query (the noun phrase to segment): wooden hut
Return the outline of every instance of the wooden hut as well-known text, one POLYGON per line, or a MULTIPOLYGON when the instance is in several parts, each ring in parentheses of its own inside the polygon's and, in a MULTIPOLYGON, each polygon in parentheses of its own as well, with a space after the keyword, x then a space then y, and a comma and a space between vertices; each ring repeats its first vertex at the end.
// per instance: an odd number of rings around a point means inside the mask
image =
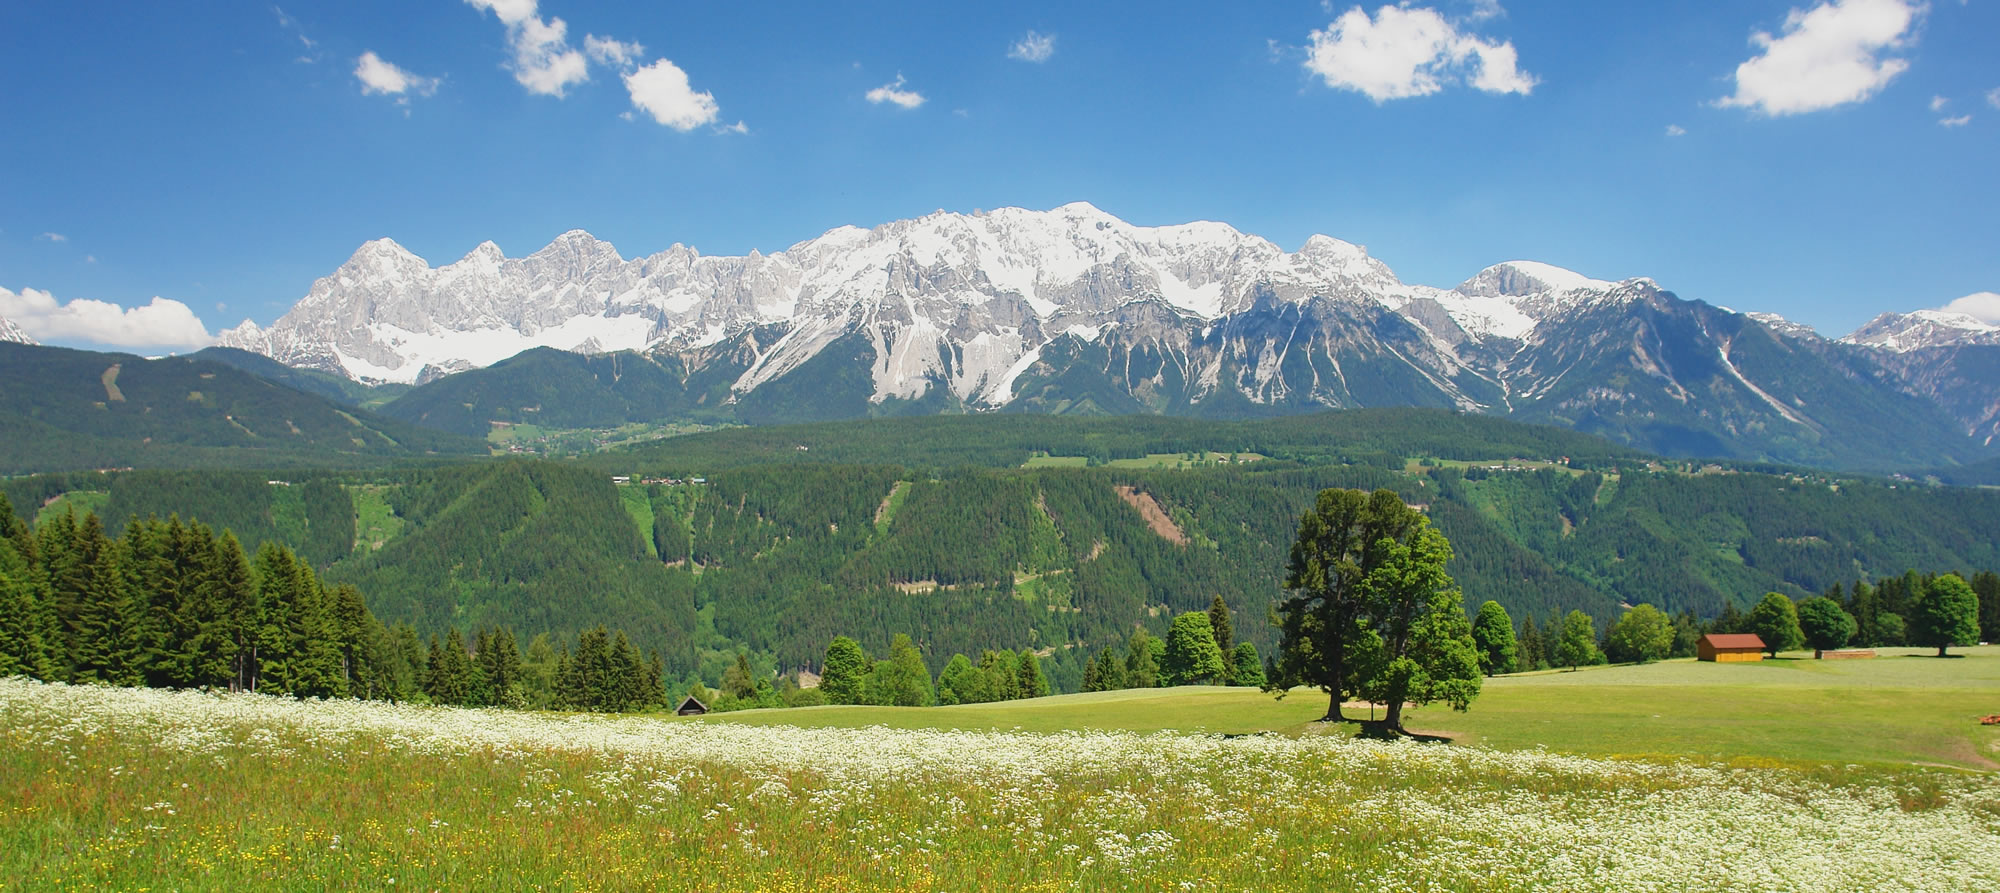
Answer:
POLYGON ((677 708, 676 713, 681 716, 702 715, 708 712, 707 706, 702 702, 690 694, 681 703, 677 708))
POLYGON ((1765 645, 1759 636, 1752 634, 1709 634, 1701 637, 1697 642, 1698 660, 1713 662, 1755 662, 1764 659, 1765 645))

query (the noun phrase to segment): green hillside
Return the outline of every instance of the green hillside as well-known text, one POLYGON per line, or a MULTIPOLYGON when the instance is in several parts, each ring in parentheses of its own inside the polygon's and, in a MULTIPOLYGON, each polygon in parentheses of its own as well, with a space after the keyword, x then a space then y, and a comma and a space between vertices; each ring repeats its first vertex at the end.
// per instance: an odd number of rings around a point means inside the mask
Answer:
POLYGON ((685 373, 676 362, 632 352, 585 355, 537 347, 485 368, 448 376, 414 388, 381 408, 386 416, 435 429, 484 438, 494 423, 529 424, 551 428, 609 428, 632 422, 651 422, 684 416, 700 407, 703 394, 690 395, 685 373))
POLYGON ((458 436, 405 424, 287 387, 227 365, 189 357, 145 358, 0 342, 0 474, 18 474, 92 468, 143 467, 270 468, 284 466, 362 467, 426 457, 483 455, 484 445, 458 436))
POLYGON ((318 370, 291 367, 260 354, 230 347, 209 347, 191 354, 190 358, 223 364, 306 393, 315 394, 344 405, 374 408, 408 391, 410 386, 398 384, 369 385, 335 374, 318 370))

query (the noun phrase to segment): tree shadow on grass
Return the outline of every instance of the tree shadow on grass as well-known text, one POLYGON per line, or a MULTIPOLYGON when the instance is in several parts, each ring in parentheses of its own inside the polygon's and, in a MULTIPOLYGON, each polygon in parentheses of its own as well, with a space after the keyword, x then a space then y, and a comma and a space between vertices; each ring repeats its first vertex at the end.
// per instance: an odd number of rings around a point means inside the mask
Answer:
POLYGON ((1437 743, 1450 744, 1454 739, 1446 735, 1391 727, 1385 721, 1356 721, 1359 728, 1354 737, 1373 740, 1412 740, 1425 743, 1437 743))

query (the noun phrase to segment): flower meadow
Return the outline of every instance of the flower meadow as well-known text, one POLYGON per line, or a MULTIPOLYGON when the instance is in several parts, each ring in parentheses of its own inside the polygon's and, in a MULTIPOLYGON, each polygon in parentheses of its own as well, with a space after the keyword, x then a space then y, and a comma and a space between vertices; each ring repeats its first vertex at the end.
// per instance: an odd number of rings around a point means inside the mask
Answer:
POLYGON ((0 679, 0 889, 1068 890, 2000 890, 2000 784, 1992 776, 1943 770, 1596 760, 1553 754, 1319 736, 968 732, 760 727, 647 716, 568 715, 49 684, 0 679))

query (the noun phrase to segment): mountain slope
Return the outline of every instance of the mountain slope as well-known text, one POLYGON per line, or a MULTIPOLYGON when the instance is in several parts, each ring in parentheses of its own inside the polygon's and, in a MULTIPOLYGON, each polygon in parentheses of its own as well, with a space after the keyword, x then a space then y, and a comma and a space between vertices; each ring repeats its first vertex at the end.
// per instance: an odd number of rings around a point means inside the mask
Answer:
POLYGON ((21 344, 0 345, 0 474, 108 467, 366 465, 430 456, 472 456, 486 452, 477 442, 383 418, 296 391, 222 364, 186 357, 154 359, 21 344))

